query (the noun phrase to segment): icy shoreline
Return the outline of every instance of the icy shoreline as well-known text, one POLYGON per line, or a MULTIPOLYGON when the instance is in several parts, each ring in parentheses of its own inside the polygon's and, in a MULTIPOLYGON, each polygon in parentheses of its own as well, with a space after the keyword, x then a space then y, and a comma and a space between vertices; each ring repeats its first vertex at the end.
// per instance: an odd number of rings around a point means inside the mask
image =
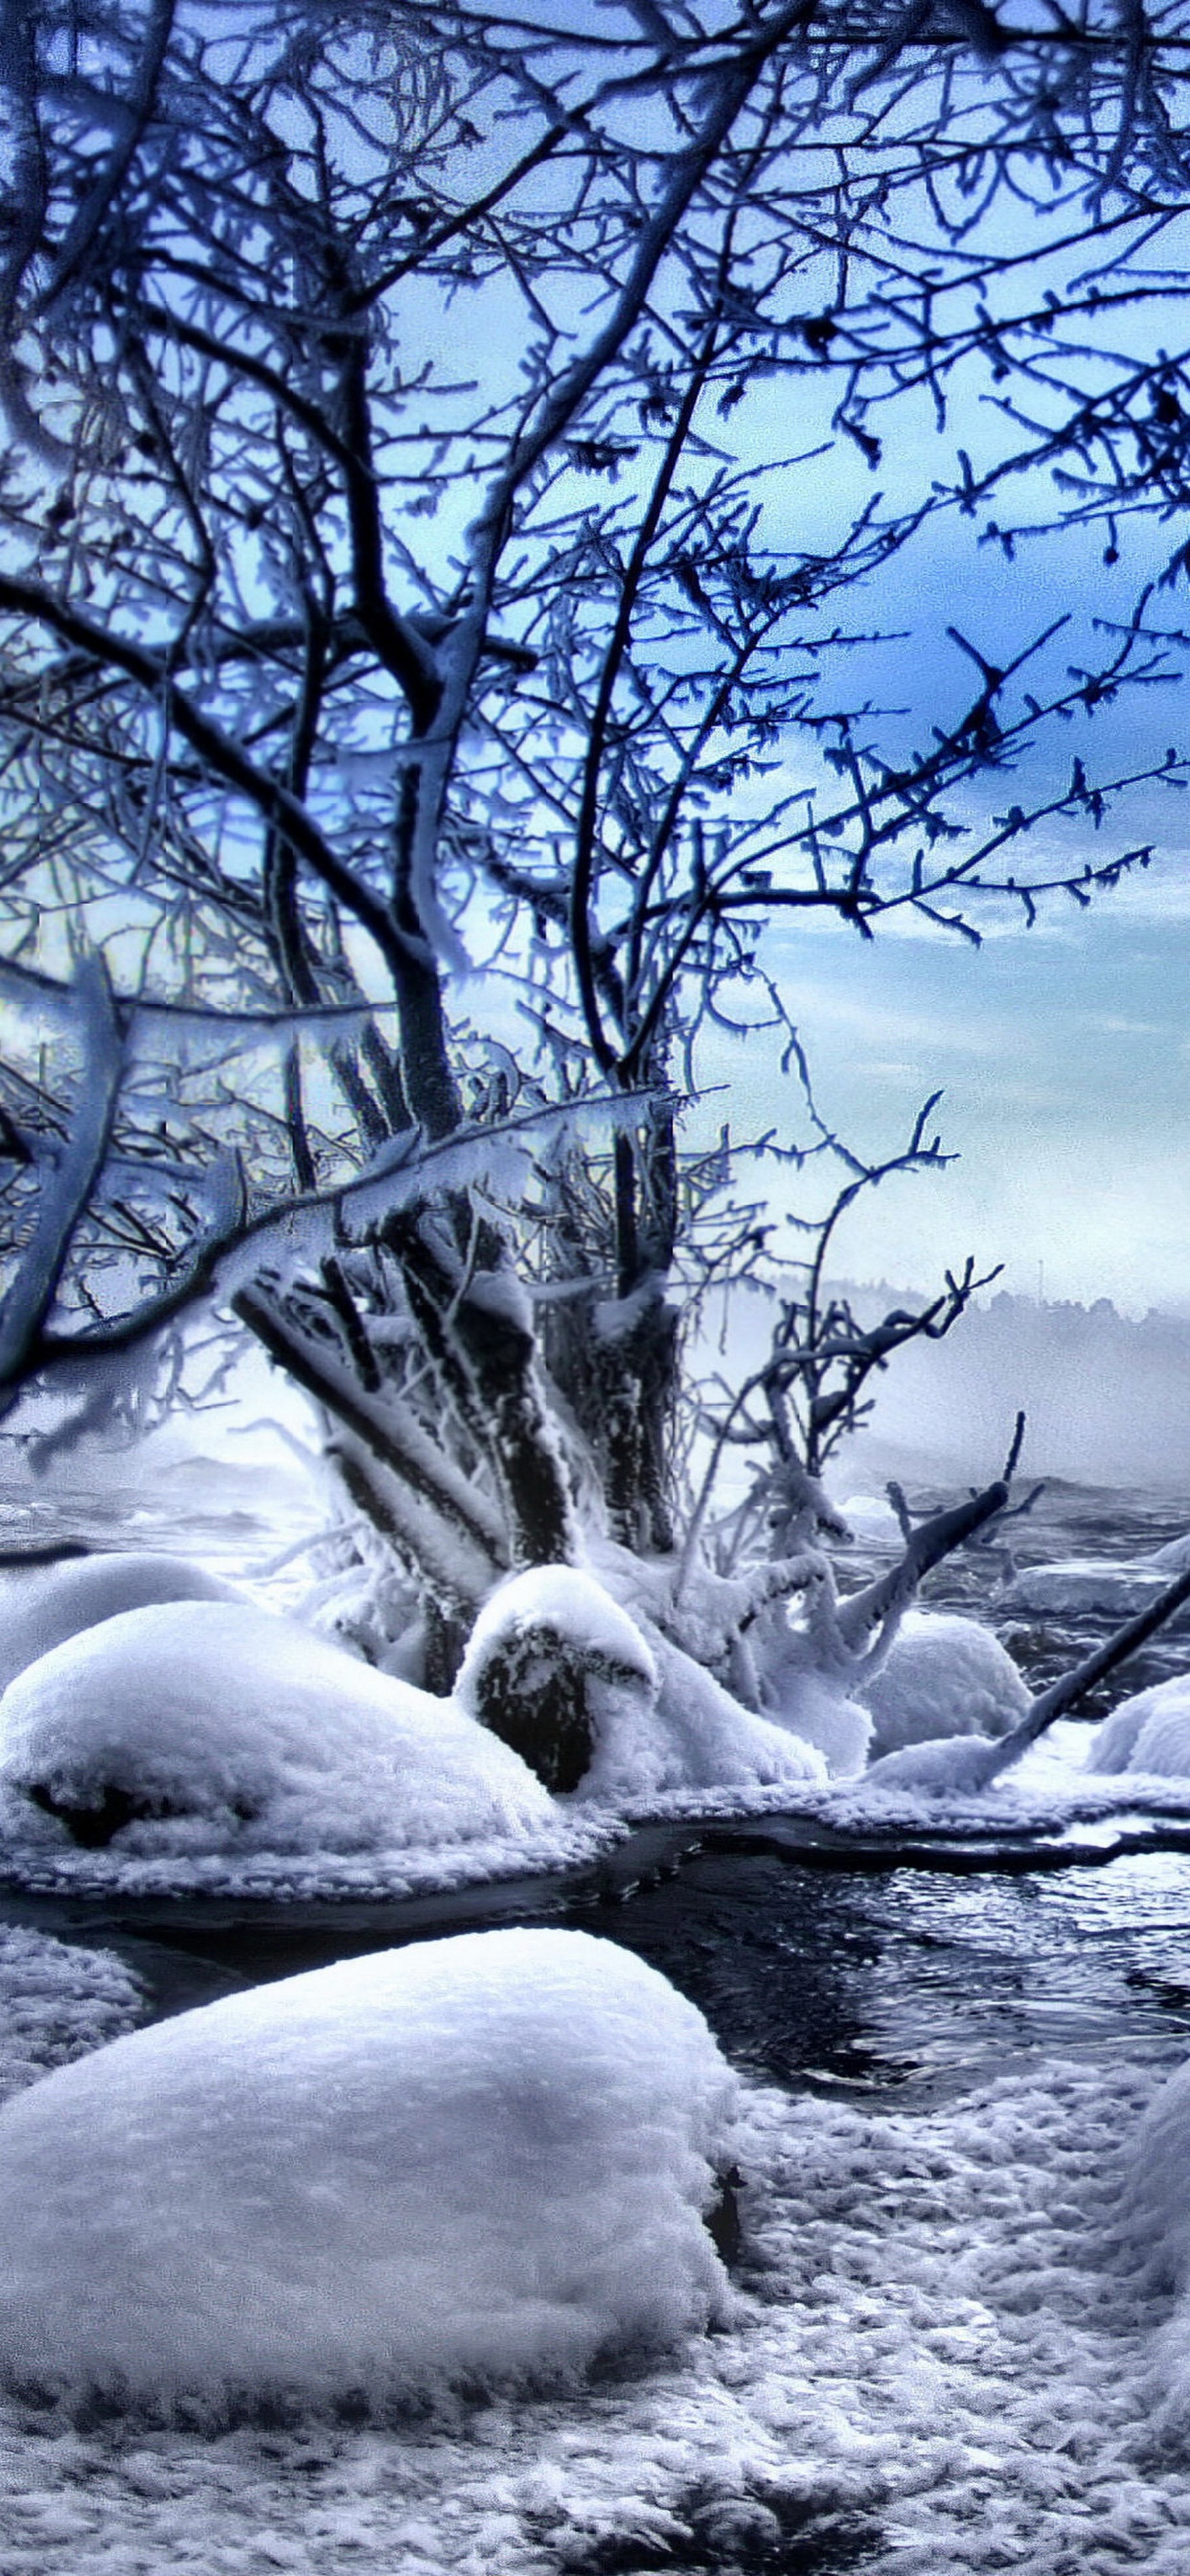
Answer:
POLYGON ((1190 1848, 1190 1783, 1135 1774, 1096 1778, 1043 1751, 1027 1767, 979 1795, 941 1797, 850 1781, 809 1789, 792 1802, 786 1785, 725 1790, 710 1801, 703 1791, 673 1792, 568 1819, 522 1835, 474 1843, 364 1853, 127 1855, 9 1841, 0 1851, 0 1893, 107 1899, 250 1901, 277 1907, 357 1902, 386 1905, 458 1895, 500 1898, 510 1886, 595 1892, 606 1882, 619 1892, 651 1868, 679 1865, 683 1853, 743 1834, 755 1844, 775 1834, 789 1855, 845 1867, 1009 1868, 1093 1865, 1134 1850, 1190 1848))

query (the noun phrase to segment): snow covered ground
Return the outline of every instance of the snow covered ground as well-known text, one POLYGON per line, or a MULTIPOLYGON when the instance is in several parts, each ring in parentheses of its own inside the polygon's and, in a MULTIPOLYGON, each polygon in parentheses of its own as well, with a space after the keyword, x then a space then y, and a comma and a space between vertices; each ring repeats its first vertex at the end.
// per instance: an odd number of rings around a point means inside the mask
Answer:
MULTIPOLYGON (((10 2394, 0 2397, 0 2572, 8 2576, 159 2576, 166 2566, 201 2576, 347 2576, 628 2576, 666 2566, 682 2576, 838 2576, 860 2563, 876 2576, 1113 2575, 1122 2567, 1183 2576, 1190 2561, 1190 2437, 1160 2420, 1182 2346, 1162 2341, 1176 2298, 1122 2228, 1139 2119, 1185 2054, 1185 2042, 1148 2029, 1132 2041, 981 2073, 930 2102, 897 2108, 894 2092, 849 2099, 746 2083, 735 2151, 744 2173, 745 2260, 733 2309, 715 2332, 686 2331, 665 2358, 602 2367, 588 2385, 528 2397, 480 2394, 364 2421, 329 2403, 216 2432, 10 2394)), ((1085 1773, 1088 1729, 1062 1725, 984 1797, 932 1799, 849 1781, 739 1784, 710 1800, 698 1786, 651 1793, 641 1814, 800 1812, 847 1829, 1015 1832, 1082 1819, 1092 1837, 1127 1811, 1190 1818, 1190 1782, 1085 1773)), ((432 1852, 130 1856, 42 1849, 30 1874, 41 1885, 193 1886, 277 1894, 389 1893, 561 1866, 608 1848, 629 1829, 633 1801, 610 1813, 562 1814, 519 1834, 432 1852)), ((0 2089, 9 2091, 135 2027, 147 2008, 136 1982, 113 1955, 20 1930, 0 1935, 0 2089)), ((1175 1927, 1161 1949, 1165 1974, 1185 1978, 1187 1953, 1175 1927)))
MULTIPOLYGON (((1117 2062, 1070 2060, 980 2086, 946 2108, 912 2112, 747 2087, 738 2150, 746 2171, 747 2263, 728 2329, 689 2335, 669 2357, 545 2398, 478 2397, 405 2418, 354 2423, 328 2410, 211 2433, 0 2399, 0 2562, 7 2576, 157 2576, 165 2566, 208 2576, 290 2571, 299 2576, 603 2576, 611 2570, 843 2570, 859 2561, 877 2576, 958 2576, 958 2570, 1117 2576, 1121 2566, 1183 2576, 1190 2554, 1190 2450, 1152 2434, 1167 2299, 1142 2278, 1117 2225, 1137 2117, 1157 2090, 1171 2052, 1148 2041, 1117 2062)), ((31 1992, 60 2014, 44 1959, 27 1950, 31 1992)), ((75 1953, 88 1992, 95 1969, 75 1953)))

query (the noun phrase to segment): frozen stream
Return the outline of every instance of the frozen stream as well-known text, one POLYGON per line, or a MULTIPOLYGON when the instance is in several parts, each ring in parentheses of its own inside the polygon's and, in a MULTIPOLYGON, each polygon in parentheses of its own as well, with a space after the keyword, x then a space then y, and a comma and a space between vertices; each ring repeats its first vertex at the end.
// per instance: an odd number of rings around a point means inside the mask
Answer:
MULTIPOLYGON (((223 2433, 52 2420, 18 2403, 0 2408, 0 2568, 5 2576, 152 2576, 167 2565, 207 2576, 287 2569, 303 2576, 742 2576, 992 2576, 1106 2576, 1124 2566, 1182 2576, 1190 2562, 1190 2435, 1161 2419, 1161 2290, 1140 2279, 1114 2231, 1132 2124, 1166 2073, 1190 2058, 1190 1853, 1150 1848, 1096 1866, 988 1869, 952 1852, 949 1866, 844 1866, 841 1852, 780 1850, 773 1828, 730 1827, 678 1860, 673 1834, 644 1835, 598 1880, 383 1907, 133 1903, 117 1921, 107 1899, 0 1895, 0 1923, 117 1954, 143 1980, 156 2013, 350 1952, 491 1921, 564 1920, 631 1946, 695 2000, 756 2089, 745 2198, 747 2249, 738 2326, 638 2376, 614 2375, 574 2397, 466 2405, 447 2423, 242 2426, 223 2433)), ((1190 1523, 1174 1506, 1075 1495, 1036 1534, 1035 1555, 1118 1553, 1156 1545, 1190 1523)), ((139 1508, 146 1543, 182 1545, 250 1570, 261 1531, 242 1503, 234 1526, 139 1508)), ((1026 1649, 1039 1667, 1083 1648, 1090 1629, 1037 1627, 1026 1649)), ((986 1569, 950 1576, 948 1601, 988 1594, 986 1569)), ((1172 1669, 1190 1650, 1166 1642, 1141 1678, 1172 1669)), ((105 1536, 132 1535, 113 1504, 105 1536)))

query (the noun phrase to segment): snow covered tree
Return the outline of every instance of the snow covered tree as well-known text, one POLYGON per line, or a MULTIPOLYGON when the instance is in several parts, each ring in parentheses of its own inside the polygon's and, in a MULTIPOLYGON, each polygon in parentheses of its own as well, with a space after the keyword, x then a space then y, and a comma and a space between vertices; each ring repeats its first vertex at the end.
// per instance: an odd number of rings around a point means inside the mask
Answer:
MULTIPOLYGON (((955 630, 956 672, 977 671, 914 755, 886 757, 845 678, 883 568, 938 513, 984 511, 982 534, 1013 544, 990 499, 1059 457, 1075 517, 1146 507, 1181 474, 1180 371, 1112 355, 1101 280, 1064 304, 1049 281, 1072 234, 1115 260, 1179 212, 1181 52, 1135 13, 1003 25, 992 10, 626 1, 574 11, 351 0, 347 8, 56 0, 15 13, 0 70, 15 186, 0 254, 8 455, 0 485, 6 1055, 0 1090, 8 1243, 0 1389, 99 1388, 213 1297, 323 1406, 346 1486, 419 1591, 431 1679, 448 1679, 476 1609, 507 1569, 574 1558, 582 1525, 676 1562, 684 1333, 701 1284, 761 1258, 766 1217, 729 1202, 732 1150, 681 1128, 718 1028, 768 1029, 786 1086, 767 1147, 803 1168, 861 1173, 816 1108, 793 1015, 765 966, 765 928, 808 913, 866 935, 897 910, 972 932, 979 903, 1110 884, 1147 849, 1027 866, 1029 807, 985 810, 1046 715, 1093 709, 1160 662, 1145 607, 1109 639, 1099 666, 1052 676, 1046 637, 999 664, 955 630), (1012 382, 977 465, 950 432, 948 405, 987 376, 1012 382), (922 472, 921 398, 938 426, 922 472)), ((866 1341, 815 1298, 780 1328, 766 1384, 778 1464, 797 1467, 761 1588, 806 1582, 822 1445, 908 1324, 866 1341), (786 1418, 795 1383, 810 1406, 800 1447, 786 1418)), ((1097 826, 1130 777, 1089 780, 1080 762, 1045 814, 1097 826)), ((939 1159, 922 1124, 899 1163, 939 1159)), ((742 1608, 732 1592, 709 1661, 742 1608)))

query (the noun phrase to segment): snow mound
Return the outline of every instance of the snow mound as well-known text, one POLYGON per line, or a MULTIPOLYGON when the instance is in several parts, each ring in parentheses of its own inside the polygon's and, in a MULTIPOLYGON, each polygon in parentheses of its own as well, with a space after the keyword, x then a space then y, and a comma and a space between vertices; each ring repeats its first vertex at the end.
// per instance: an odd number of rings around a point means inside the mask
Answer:
POLYGON ((949 1736, 911 1742, 877 1758, 870 1766, 862 1786, 899 1791, 914 1790, 940 1797, 953 1796, 961 1798, 979 1793, 997 1777, 997 1754, 995 1740, 983 1735, 955 1734, 949 1736))
POLYGON ((910 1610, 906 1613, 881 1672, 858 1691, 873 1715, 873 1758, 922 1742, 961 1736, 1001 1737, 1020 1721, 1030 1706, 1030 1694, 1014 1662, 991 1630, 961 1615, 910 1610))
POLYGON ((1150 1553, 1145 1560, 1146 1565, 1162 1572, 1170 1580, 1190 1567, 1190 1533, 1186 1533, 1150 1553))
POLYGON ((63 1643, 17 1677, 0 1700, 0 1783, 26 1834, 36 1821, 45 1836, 140 1854, 235 1850, 350 1852, 462 1840, 536 1827, 554 1812, 547 1794, 520 1760, 457 1707, 374 1670, 286 1620, 243 1603, 183 1602, 128 1611, 63 1643))
POLYGON ((764 1717, 821 1753, 831 1777, 852 1777, 864 1769, 873 1733, 873 1719, 868 1711, 816 1667, 817 1647, 814 1637, 804 1628, 790 1626, 783 1607, 778 1605, 757 1622, 757 1664, 764 1717))
POLYGON ((465 1935, 369 1956, 244 1993, 125 2038, 34 2086, 0 2110, 0 2230, 8 2255, 0 2291, 0 2367, 10 2379, 48 2388, 101 2389, 158 2410, 195 2398, 215 2413, 243 2394, 323 2401, 347 2393, 377 2405, 457 2380, 515 2381, 583 2371, 607 2348, 664 2345, 725 2313, 726 2279, 704 2222, 731 2156, 738 2086, 699 2012, 634 1955, 581 1932, 515 1930, 465 1935))
POLYGON ((1086 1770, 1099 1774, 1138 1772, 1168 1776, 1190 1775, 1190 1676, 1178 1676, 1150 1687, 1123 1700, 1097 1730, 1087 1756, 1086 1770))
POLYGON ((677 1790, 825 1780, 823 1761, 810 1745, 747 1710, 704 1669, 662 1635, 646 1617, 634 1618, 590 1573, 552 1566, 511 1577, 488 1601, 476 1624, 455 1690, 461 1706, 516 1746, 559 1794, 630 1806, 677 1790))
POLYGON ((231 1601, 237 1597, 230 1586, 179 1555, 121 1552, 74 1559, 28 1569, 6 1569, 0 1579, 0 1692, 21 1670, 78 1632, 134 1608, 186 1599, 231 1601))
POLYGON ((869 1546, 886 1546, 896 1553, 904 1547, 904 1533, 892 1505, 883 1497, 862 1493, 850 1496, 838 1506, 839 1516, 861 1544, 869 1546))

